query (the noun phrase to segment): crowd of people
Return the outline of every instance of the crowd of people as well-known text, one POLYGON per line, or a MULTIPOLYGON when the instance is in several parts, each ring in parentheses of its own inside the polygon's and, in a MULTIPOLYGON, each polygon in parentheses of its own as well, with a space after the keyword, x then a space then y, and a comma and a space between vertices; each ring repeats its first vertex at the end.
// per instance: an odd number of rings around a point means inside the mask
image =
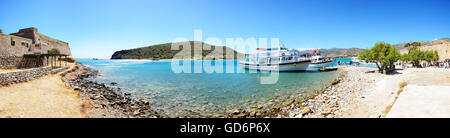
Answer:
MULTIPOLYGON (((426 62, 422 62, 420 65, 422 68, 429 67, 441 68, 450 69, 450 59, 445 59, 444 61, 438 62, 430 62, 432 63, 426 62)), ((336 61, 337 65, 350 65, 359 66, 359 62, 355 62, 349 61, 351 62, 346 62, 336 61)), ((408 66, 405 64, 400 62, 395 64, 397 66, 403 66, 401 67, 405 68, 408 66)))
POLYGON ((449 69, 450 67, 450 59, 445 59, 444 61, 440 62, 434 62, 427 64, 429 63, 424 62, 422 65, 422 67, 433 67, 442 68, 449 69))

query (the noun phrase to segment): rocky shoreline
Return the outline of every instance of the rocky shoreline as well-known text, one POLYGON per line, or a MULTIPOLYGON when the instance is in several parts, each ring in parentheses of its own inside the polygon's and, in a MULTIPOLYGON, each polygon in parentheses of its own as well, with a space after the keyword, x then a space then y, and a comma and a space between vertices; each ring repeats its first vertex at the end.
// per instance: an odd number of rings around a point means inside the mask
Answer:
MULTIPOLYGON (((266 117, 275 118, 341 118, 352 117, 355 111, 360 110, 354 107, 361 102, 367 104, 367 96, 372 96, 366 91, 372 91, 371 89, 381 80, 387 76, 375 72, 376 69, 371 68, 348 66, 339 66, 339 73, 337 77, 326 84, 324 88, 313 90, 309 93, 290 96, 287 102, 282 103, 281 107, 279 106, 272 106, 267 109, 267 104, 262 104, 248 107, 247 109, 237 109, 228 111, 226 117, 231 118, 262 118, 266 117)), ((383 117, 382 110, 378 110, 376 111, 371 111, 374 117, 383 117)), ((379 109, 384 109, 382 105, 379 109)))
POLYGON ((79 96, 83 99, 84 102, 83 107, 84 111, 89 117, 94 118, 148 118, 167 117, 166 115, 160 114, 152 109, 148 101, 144 99, 140 99, 132 98, 130 93, 125 92, 121 93, 121 88, 119 87, 108 86, 103 83, 98 82, 89 80, 90 78, 94 78, 98 76, 98 71, 95 70, 78 63, 74 67, 67 71, 61 74, 62 79, 66 86, 75 90, 79 92, 79 96))
MULTIPOLYGON (((196 112, 191 114, 188 111, 185 115, 176 117, 186 117, 201 118, 205 117, 224 118, 264 118, 268 117, 273 118, 334 118, 345 117, 342 112, 346 111, 345 106, 354 103, 356 100, 365 98, 357 91, 361 91, 366 87, 370 87, 379 77, 376 73, 368 74, 361 71, 354 67, 340 67, 338 75, 336 78, 330 81, 321 89, 309 90, 310 91, 303 90, 297 95, 286 96, 280 97, 281 100, 273 100, 258 104, 251 104, 243 108, 230 110, 223 114, 215 114, 211 116, 203 116, 196 112)), ((166 118, 170 116, 156 111, 151 108, 148 99, 136 98, 132 98, 130 93, 122 92, 121 87, 110 86, 91 80, 99 75, 98 71, 77 63, 73 68, 61 74, 62 79, 66 86, 78 91, 80 96, 86 103, 82 105, 86 108, 86 113, 89 117, 98 118, 106 117, 111 118, 166 118)))
MULTIPOLYGON (((254 105, 250 105, 244 109, 239 109, 231 110, 227 112, 226 118, 284 118, 288 117, 290 118, 295 117, 290 114, 290 112, 301 112, 303 111, 298 111, 298 108, 303 108, 307 102, 314 98, 318 97, 327 90, 332 87, 339 84, 346 77, 347 71, 340 71, 337 76, 337 77, 325 83, 323 87, 318 89, 300 90, 299 94, 282 97, 279 98, 274 100, 271 100, 267 102, 254 105), (278 99, 280 98, 284 100, 278 99)), ((312 112, 309 108, 302 112, 312 112)))
POLYGON ((341 73, 338 78, 334 81, 328 87, 323 90, 318 92, 315 96, 311 98, 301 102, 294 103, 289 106, 284 107, 278 117, 301 118, 343 118, 348 117, 345 113, 350 110, 354 110, 352 106, 350 106, 366 98, 363 92, 367 89, 373 87, 374 84, 384 76, 377 73, 371 73, 374 69, 370 68, 356 67, 350 66, 348 67, 340 67, 339 69, 341 73))

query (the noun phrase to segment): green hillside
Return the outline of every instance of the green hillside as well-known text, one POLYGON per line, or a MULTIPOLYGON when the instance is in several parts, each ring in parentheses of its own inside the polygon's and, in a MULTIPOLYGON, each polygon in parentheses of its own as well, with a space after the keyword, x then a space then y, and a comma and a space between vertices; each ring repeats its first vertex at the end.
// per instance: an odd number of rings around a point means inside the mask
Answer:
MULTIPOLYGON (((171 50, 171 47, 172 43, 166 43, 164 44, 160 44, 144 47, 126 50, 117 51, 112 55, 111 59, 173 59, 175 55, 181 51, 182 47, 181 45, 179 49, 180 50, 171 50)), ((238 58, 238 54, 241 57, 245 57, 240 53, 230 48, 223 46, 217 46, 211 45, 211 49, 209 50, 204 50, 205 43, 201 42, 202 44, 202 58, 205 59, 222 59, 226 58, 230 59, 232 57, 225 57, 226 51, 233 51, 234 53, 234 58, 238 58), (217 51, 215 50, 219 48, 220 48, 224 49, 222 51, 218 50, 217 51), (212 58, 215 57, 217 58, 212 58)), ((186 53, 185 56, 187 57, 191 56, 192 59, 197 59, 199 58, 194 58, 194 49, 200 49, 200 47, 194 47, 194 41, 189 41, 191 48, 191 53, 186 53)))

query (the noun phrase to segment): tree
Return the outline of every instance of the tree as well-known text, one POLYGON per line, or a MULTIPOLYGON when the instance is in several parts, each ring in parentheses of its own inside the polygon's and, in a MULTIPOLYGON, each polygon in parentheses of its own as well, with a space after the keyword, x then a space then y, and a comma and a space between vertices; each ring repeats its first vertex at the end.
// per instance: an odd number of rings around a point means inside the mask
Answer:
POLYGON ((433 52, 431 51, 424 51, 423 53, 424 59, 422 59, 428 62, 431 62, 433 58, 433 52))
POLYGON ((425 59, 425 57, 424 52, 423 52, 419 49, 415 49, 417 50, 413 50, 408 54, 409 56, 409 60, 412 62, 413 66, 418 67, 420 67, 420 62, 425 59))
POLYGON ((399 52, 395 46, 391 46, 389 43, 381 42, 377 42, 374 47, 365 51, 360 53, 359 55, 359 59, 365 60, 366 62, 375 63, 380 72, 386 73, 395 69, 394 62, 395 62, 400 59, 401 56, 399 52))
POLYGON ((0 29, 0 34, 3 34, 2 29, 0 29))
POLYGON ((402 54, 400 58, 400 60, 407 62, 409 62, 410 61, 409 56, 408 54, 402 54))
POLYGON ((410 47, 408 50, 408 55, 412 50, 416 50, 420 45, 421 47, 421 43, 419 42, 409 42, 411 43, 407 43, 403 46, 406 47, 410 47))
POLYGON ((439 61, 439 56, 437 50, 433 51, 433 57, 432 61, 436 62, 439 61))

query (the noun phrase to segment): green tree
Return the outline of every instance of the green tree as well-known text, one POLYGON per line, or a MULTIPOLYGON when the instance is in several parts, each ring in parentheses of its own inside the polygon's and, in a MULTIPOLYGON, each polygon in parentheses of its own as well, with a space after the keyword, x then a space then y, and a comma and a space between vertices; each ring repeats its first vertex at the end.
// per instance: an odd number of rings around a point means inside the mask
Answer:
POLYGON ((409 56, 408 54, 402 54, 400 58, 400 60, 407 62, 410 61, 409 56))
POLYGON ((394 62, 395 62, 400 59, 401 56, 399 52, 395 46, 391 46, 389 43, 381 42, 377 42, 374 47, 365 51, 360 53, 358 57, 363 60, 370 63, 375 63, 379 70, 379 72, 383 72, 384 74, 395 69, 394 62))
POLYGON ((0 34, 3 34, 2 29, 0 29, 0 34))
POLYGON ((416 50, 420 45, 421 47, 421 43, 419 42, 409 42, 411 43, 407 43, 403 46, 405 47, 409 47, 408 51, 408 55, 412 50, 416 50))
POLYGON ((424 51, 423 54, 424 59, 422 59, 428 62, 431 62, 433 58, 433 52, 431 51, 424 51))
POLYGON ((409 56, 409 60, 412 62, 413 66, 418 67, 420 67, 420 62, 424 60, 425 60, 425 53, 419 49, 414 50, 410 51, 409 56))
POLYGON ((439 61, 439 56, 437 51, 435 51, 437 50, 433 51, 433 56, 432 61, 436 62, 439 61))

